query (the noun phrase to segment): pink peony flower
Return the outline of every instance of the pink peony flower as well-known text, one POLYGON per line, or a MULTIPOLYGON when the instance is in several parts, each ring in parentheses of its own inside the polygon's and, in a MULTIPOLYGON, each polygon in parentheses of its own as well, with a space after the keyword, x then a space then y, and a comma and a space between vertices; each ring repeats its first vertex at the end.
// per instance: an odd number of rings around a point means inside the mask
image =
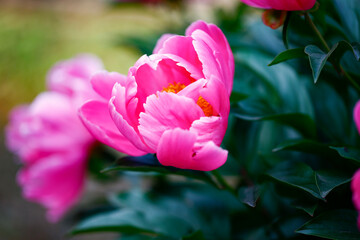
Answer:
POLYGON ((290 11, 295 11, 306 10, 311 9, 314 5, 316 1, 317 0, 240 0, 244 3, 250 6, 258 8, 269 9, 281 10, 290 11))
MULTIPOLYGON (((355 206, 355 207, 359 212, 360 210, 360 168, 354 175, 351 183, 351 187, 353 194, 353 202, 355 206)), ((360 217, 358 217, 358 227, 360 230, 360 217)))
POLYGON ((48 86, 51 91, 41 93, 30 105, 17 107, 10 113, 10 121, 6 129, 6 140, 8 148, 18 155, 24 166, 18 176, 18 182, 22 187, 25 198, 44 205, 47 209, 47 216, 50 221, 57 221, 78 199, 83 189, 87 158, 90 149, 96 140, 83 125, 78 115, 78 108, 84 101, 95 98, 99 98, 92 89, 89 81, 90 75, 102 68, 101 62, 93 56, 82 55, 67 61, 60 62, 51 69, 48 78, 48 86))
MULTIPOLYGON (((93 87, 99 92, 104 91, 103 98, 109 101, 109 107, 112 119, 120 133, 124 136, 138 149, 145 153, 156 153, 161 164, 178 168, 208 171, 215 169, 224 164, 227 158, 227 151, 219 147, 226 131, 229 111, 230 107, 229 98, 232 88, 234 71, 234 59, 227 40, 219 28, 212 24, 208 24, 202 21, 197 21, 188 28, 185 36, 167 34, 159 39, 153 55, 141 57, 130 69, 127 78, 117 73, 101 73, 94 76, 92 80, 93 87), (111 95, 108 87, 115 83, 111 95)), ((112 138, 113 131, 105 131, 109 122, 108 119, 100 119, 99 113, 104 112, 105 104, 98 101, 90 101, 81 108, 82 116, 84 122, 91 132, 97 131, 99 140, 105 142, 112 138)))

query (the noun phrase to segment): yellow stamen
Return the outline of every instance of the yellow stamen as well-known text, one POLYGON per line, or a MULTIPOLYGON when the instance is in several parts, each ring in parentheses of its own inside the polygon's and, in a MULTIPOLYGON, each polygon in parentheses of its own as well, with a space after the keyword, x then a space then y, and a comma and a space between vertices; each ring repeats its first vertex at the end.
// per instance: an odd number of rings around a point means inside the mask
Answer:
POLYGON ((184 84, 178 83, 174 83, 176 84, 169 84, 169 86, 165 88, 164 87, 162 91, 175 93, 175 94, 177 93, 186 87, 186 85, 184 84))
MULTIPOLYGON (((206 101, 203 97, 200 96, 197 101, 197 105, 202 109, 205 115, 209 117, 213 115, 213 108, 210 104, 210 103, 206 101)), ((169 84, 166 88, 164 87, 162 91, 175 93, 176 94, 186 87, 186 85, 184 84, 179 83, 175 83, 173 84, 169 84)))
POLYGON ((210 103, 206 101, 203 97, 200 96, 197 101, 197 105, 199 105, 203 111, 205 115, 206 116, 208 117, 213 116, 213 108, 210 104, 210 103))

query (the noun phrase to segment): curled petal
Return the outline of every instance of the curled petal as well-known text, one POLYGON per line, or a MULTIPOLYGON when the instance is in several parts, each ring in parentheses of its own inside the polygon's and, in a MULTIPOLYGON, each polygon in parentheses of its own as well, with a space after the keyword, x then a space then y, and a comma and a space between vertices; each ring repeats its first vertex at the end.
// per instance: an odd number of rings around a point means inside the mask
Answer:
POLYGON ((140 114, 139 124, 139 131, 143 137, 147 145, 155 151, 156 151, 157 146, 163 132, 169 129, 179 128, 184 129, 190 129, 192 122, 205 115, 204 114, 200 107, 196 104, 194 100, 189 98, 172 93, 160 92, 155 95, 149 96, 145 105, 145 112, 140 114))
POLYGON ((93 135, 97 139, 101 142, 119 151, 129 155, 136 156, 140 156, 146 154, 146 153, 138 149, 126 138, 120 133, 110 116, 108 104, 104 102, 94 101, 90 101, 83 105, 80 110, 80 116, 84 124, 87 128, 93 135))
POLYGON ((133 145, 141 151, 150 153, 154 153, 144 144, 142 138, 137 131, 137 128, 135 128, 128 123, 124 118, 117 110, 114 104, 115 98, 116 97, 114 97, 110 99, 109 105, 110 115, 116 126, 122 135, 126 137, 133 145))
POLYGON ((126 76, 118 73, 116 72, 111 72, 101 71, 92 76, 91 80, 91 84, 94 90, 101 96, 106 100, 109 100, 111 97, 113 87, 115 83, 119 83, 124 86, 126 81, 126 76))
POLYGON ((169 39, 170 37, 175 36, 177 35, 174 34, 163 34, 158 40, 155 47, 153 51, 153 54, 157 54, 163 47, 165 41, 169 39))
POLYGON ((316 1, 317 0, 240 0, 244 3, 250 6, 259 8, 268 9, 282 10, 291 11, 306 10, 311 9, 314 5, 316 1))
POLYGON ((197 142, 198 146, 202 146, 208 142, 211 141, 215 143, 216 145, 220 146, 226 131, 226 127, 221 117, 211 116, 213 117, 203 117, 198 120, 194 121, 191 126, 190 131, 196 133, 198 137, 197 142))
POLYGON ((35 163, 20 171, 18 175, 18 183, 22 186, 24 197, 30 200, 41 204, 47 208, 47 216, 50 222, 57 222, 62 216, 79 198, 82 192, 84 184, 85 174, 86 155, 77 153, 75 154, 63 154, 55 155, 42 159, 35 163))
POLYGON ((159 142, 157 156, 161 164, 167 166, 171 166, 184 169, 188 169, 204 171, 210 171, 215 169, 221 166, 226 162, 227 156, 227 151, 222 149, 211 142, 206 143, 203 148, 196 152, 192 151, 197 138, 196 134, 189 131, 178 128, 166 131, 162 136, 159 142))
POLYGON ((360 135, 360 101, 358 101, 354 108, 353 116, 354 118, 355 124, 360 135))
POLYGON ((203 66, 203 70, 205 78, 210 78, 213 74, 223 81, 227 90, 229 96, 232 90, 234 71, 234 58, 230 47, 223 33, 216 25, 212 24, 208 24, 202 21, 197 21, 190 25, 186 31, 186 36, 190 36, 194 39, 193 43, 194 47, 203 66))

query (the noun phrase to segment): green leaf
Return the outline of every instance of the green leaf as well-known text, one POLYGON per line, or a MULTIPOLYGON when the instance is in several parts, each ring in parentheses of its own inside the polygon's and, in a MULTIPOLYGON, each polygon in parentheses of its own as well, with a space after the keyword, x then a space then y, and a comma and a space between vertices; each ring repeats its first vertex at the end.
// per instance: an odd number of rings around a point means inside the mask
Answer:
POLYGON ((339 186, 344 184, 350 182, 352 175, 337 171, 336 172, 327 170, 315 171, 307 165, 303 163, 299 162, 293 163, 289 162, 285 162, 278 165, 275 169, 271 170, 268 174, 273 178, 289 185, 303 190, 309 193, 315 197, 324 200, 329 193, 334 189, 339 186))
POLYGON ((197 231, 192 234, 188 236, 183 237, 182 240, 205 240, 205 238, 202 232, 201 231, 197 231))
POLYGON ((241 93, 234 91, 231 94, 230 101, 231 103, 236 102, 238 102, 247 98, 248 98, 248 95, 246 94, 241 93))
POLYGON ((310 167, 305 164, 300 162, 296 163, 285 162, 280 164, 274 169, 269 172, 268 175, 277 180, 284 183, 289 185, 303 190, 309 193, 313 196, 319 199, 323 199, 320 194, 317 186, 315 180, 315 173, 310 167))
POLYGON ((360 43, 355 43, 351 44, 345 41, 340 41, 333 46, 328 53, 325 53, 320 49, 316 46, 312 45, 305 47, 305 52, 309 58, 311 68, 313 73, 314 83, 317 82, 323 68, 328 60, 337 66, 341 58, 346 51, 351 51, 358 62, 360 59, 360 43))
POLYGON ((329 147, 332 149, 336 150, 339 154, 341 157, 355 161, 356 163, 360 163, 360 149, 353 147, 329 147))
POLYGON ((317 82, 321 72, 327 61, 330 56, 331 52, 330 54, 325 53, 320 49, 316 46, 312 45, 308 45, 310 46, 305 47, 305 52, 308 56, 309 57, 310 65, 312 70, 314 82, 315 83, 317 82))
POLYGON ((276 121, 282 124, 292 127, 297 130, 301 133, 306 137, 311 138, 316 138, 316 127, 314 122, 309 115, 301 113, 285 113, 279 114, 275 113, 271 108, 260 102, 249 99, 238 103, 238 108, 232 110, 235 116, 238 118, 249 121, 258 121, 271 120, 276 121))
POLYGON ((297 201, 299 202, 294 202, 293 205, 295 205, 297 209, 303 210, 304 211, 311 216, 313 216, 316 209, 317 209, 318 205, 317 203, 301 201, 297 201))
POLYGON ((307 56, 304 51, 304 48, 296 48, 294 49, 290 49, 280 53, 267 65, 270 66, 275 65, 277 64, 288 60, 298 58, 305 57, 307 56))
POLYGON ((88 218, 82 222, 73 229, 72 234, 88 233, 93 232, 118 232, 131 234, 136 233, 142 233, 157 234, 177 238, 181 237, 187 234, 191 231, 191 227, 184 221, 178 218, 169 215, 157 213, 159 214, 143 212, 131 209, 121 209, 109 213, 101 214, 88 218))
POLYGON ((334 210, 332 211, 326 212, 304 224, 301 228, 296 231, 297 233, 329 239, 340 240, 353 240, 360 239, 360 233, 356 225, 357 221, 357 212, 352 210, 334 210))
POLYGON ((246 204, 251 207, 255 207, 256 205, 257 200, 259 199, 261 191, 259 186, 251 186, 249 187, 244 187, 240 188, 238 192, 238 196, 241 202, 242 202, 245 204, 246 204))
POLYGON ((331 171, 327 170, 329 171, 317 171, 316 174, 316 183, 320 191, 320 195, 324 198, 335 188, 351 181, 352 176, 351 174, 349 175, 345 174, 340 171, 331 171))
POLYGON ((184 170, 176 168, 171 167, 167 167, 160 164, 154 155, 150 154, 144 156, 138 157, 127 156, 118 160, 116 165, 103 169, 102 172, 106 173, 116 171, 123 171, 146 172, 150 172, 162 174, 169 174, 178 175, 195 179, 201 180, 216 186, 216 185, 208 174, 207 172, 191 170, 184 170))
POLYGON ((334 150, 330 149, 328 145, 323 144, 319 142, 307 139, 291 139, 293 140, 288 140, 279 144, 275 149, 274 147, 273 152, 283 151, 285 150, 296 151, 313 154, 321 156, 327 158, 333 157, 334 155, 334 150))

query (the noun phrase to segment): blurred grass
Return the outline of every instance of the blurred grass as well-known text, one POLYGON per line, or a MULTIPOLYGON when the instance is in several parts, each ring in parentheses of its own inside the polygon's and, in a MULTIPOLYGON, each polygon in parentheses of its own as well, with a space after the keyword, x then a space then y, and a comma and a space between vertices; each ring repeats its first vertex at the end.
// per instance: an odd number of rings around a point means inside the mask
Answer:
POLYGON ((56 61, 67 59, 79 53, 92 53, 97 55, 102 59, 107 70, 114 71, 126 74, 128 69, 141 54, 136 48, 120 44, 122 38, 132 37, 151 38, 172 28, 177 20, 172 14, 161 9, 143 7, 139 5, 129 6, 122 8, 112 8, 102 5, 90 5, 91 9, 87 9, 83 6, 76 8, 76 3, 73 3, 74 8, 67 6, 66 10, 55 7, 23 9, 15 8, 2 8, 0 3, 0 128, 6 124, 8 111, 18 104, 31 102, 37 94, 45 89, 45 80, 47 72, 56 61))

